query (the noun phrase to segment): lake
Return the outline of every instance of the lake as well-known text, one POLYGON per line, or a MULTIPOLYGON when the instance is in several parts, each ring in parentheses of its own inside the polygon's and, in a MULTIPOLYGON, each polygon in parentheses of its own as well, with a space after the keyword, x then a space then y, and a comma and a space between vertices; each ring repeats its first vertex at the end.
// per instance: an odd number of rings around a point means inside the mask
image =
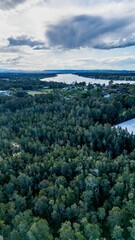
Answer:
POLYGON ((127 129, 129 133, 131 133, 135 134, 135 118, 130 120, 129 120, 115 126, 117 127, 121 127, 123 129, 127 129))
MULTIPOLYGON (((69 84, 76 82, 78 83, 82 82, 86 82, 86 84, 90 84, 88 83, 95 84, 99 84, 104 85, 102 84, 108 85, 110 81, 110 80, 101 79, 97 79, 82 77, 77 75, 71 74, 60 74, 55 77, 49 78, 44 78, 39 80, 44 81, 48 81, 63 82, 69 84)), ((131 84, 135 84, 135 81, 127 81, 121 80, 123 81, 118 81, 114 80, 113 83, 114 84, 120 84, 122 83, 127 84, 127 83, 131 84)))
POLYGON ((6 90, 2 90, 4 91, 0 91, 0 95, 6 95, 10 94, 10 91, 6 90))

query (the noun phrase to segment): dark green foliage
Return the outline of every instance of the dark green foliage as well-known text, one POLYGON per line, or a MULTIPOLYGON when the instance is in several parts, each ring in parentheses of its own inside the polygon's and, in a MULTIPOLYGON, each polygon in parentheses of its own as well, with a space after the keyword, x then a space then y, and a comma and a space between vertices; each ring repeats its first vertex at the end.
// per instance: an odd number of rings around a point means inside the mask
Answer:
POLYGON ((106 92, 113 91, 113 96, 108 99, 104 98, 105 87, 98 86, 98 88, 89 85, 87 91, 84 91, 84 84, 76 85, 74 89, 57 91, 44 95, 30 96, 21 91, 17 92, 11 96, 0 96, 0 184, 0 235, 4 236, 4 240, 48 240, 57 239, 64 240, 115 239, 119 240, 121 239, 130 240, 134 239, 135 227, 135 191, 135 136, 123 130, 112 127, 117 123, 135 116, 134 99, 134 86, 127 85, 124 87, 117 85, 108 88, 106 92))
POLYGON ((56 74, 52 74, 36 73, 38 74, 32 73, 0 73, 0 90, 9 90, 14 91, 18 90, 20 91, 25 90, 23 91, 32 90, 38 90, 44 88, 42 87, 47 87, 55 89, 56 88, 62 88, 67 85, 65 83, 49 82, 48 79, 56 76, 56 74), (44 79, 45 77, 47 81, 40 81, 40 79, 44 79))
POLYGON ((116 80, 127 80, 134 81, 135 79, 135 72, 133 71, 92 71, 94 72, 90 71, 90 72, 87 71, 85 72, 76 73, 77 75, 90 78, 102 79, 106 79, 110 80, 110 81, 110 85, 112 83, 111 81, 116 80))

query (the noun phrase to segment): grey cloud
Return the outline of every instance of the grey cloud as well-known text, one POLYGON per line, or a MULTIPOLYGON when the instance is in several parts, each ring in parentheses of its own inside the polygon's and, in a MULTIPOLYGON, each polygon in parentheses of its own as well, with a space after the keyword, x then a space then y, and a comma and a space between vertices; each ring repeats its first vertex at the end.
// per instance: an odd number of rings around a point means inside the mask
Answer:
POLYGON ((50 48, 45 46, 45 45, 42 46, 41 44, 41 46, 37 46, 32 49, 35 50, 49 50, 50 48))
POLYGON ((28 46, 33 47, 37 46, 44 45, 44 43, 40 41, 34 40, 25 35, 21 35, 23 36, 19 36, 16 38, 10 37, 8 38, 9 44, 9 46, 28 46))
POLYGON ((44 42, 36 40, 33 39, 25 35, 21 35, 23 36, 19 36, 15 38, 14 37, 10 37, 7 39, 9 43, 9 47, 15 47, 28 46, 34 49, 35 50, 43 49, 47 49, 44 42))
POLYGON ((135 65, 135 59, 129 58, 127 58, 127 59, 119 61, 116 61, 118 62, 114 64, 122 66, 120 65, 124 66, 128 66, 126 65, 132 66, 130 65, 135 65))
POLYGON ((1 59, 0 60, 0 64, 3 64, 1 65, 5 64, 6 66, 9 65, 16 65, 20 64, 20 61, 24 58, 21 56, 16 57, 18 56, 9 58, 1 59))
POLYGON ((103 43, 99 43, 93 47, 100 49, 106 49, 106 50, 118 48, 123 48, 130 47, 135 45, 135 37, 129 36, 129 37, 121 39, 120 39, 117 41, 112 42, 108 43, 102 42, 103 43))
POLYGON ((6 59, 5 63, 10 64, 19 64, 21 59, 23 58, 19 56, 20 57, 8 58, 6 59))
POLYGON ((77 16, 70 19, 64 20, 55 25, 50 25, 47 30, 46 33, 49 45, 53 47, 57 46, 58 47, 65 49, 78 49, 84 47, 90 47, 100 49, 107 49, 125 47, 133 45, 135 45, 135 42, 131 39, 126 38, 128 39, 126 41, 122 40, 118 40, 118 43, 113 43, 112 41, 108 43, 107 44, 105 40, 108 35, 110 39, 116 38, 117 36, 117 39, 121 39, 121 35, 124 34, 124 36, 127 29, 127 28, 131 22, 131 19, 127 18, 115 19, 105 19, 102 17, 98 16, 80 15, 81 16, 77 16))
POLYGON ((106 59, 105 61, 105 58, 102 62, 102 63, 105 67, 107 65, 110 70, 110 68, 117 69, 127 69, 131 70, 129 69, 134 69, 135 63, 135 58, 133 57, 127 56, 126 58, 125 56, 122 58, 123 57, 119 58, 120 57, 116 58, 114 56, 114 59, 110 60, 112 59, 106 59))
POLYGON ((8 10, 14 8, 18 5, 22 4, 28 0, 0 0, 0 9, 4 10, 8 10))
POLYGON ((0 50, 1 53, 16 53, 21 52, 20 49, 14 47, 6 46, 5 47, 1 47, 0 50))

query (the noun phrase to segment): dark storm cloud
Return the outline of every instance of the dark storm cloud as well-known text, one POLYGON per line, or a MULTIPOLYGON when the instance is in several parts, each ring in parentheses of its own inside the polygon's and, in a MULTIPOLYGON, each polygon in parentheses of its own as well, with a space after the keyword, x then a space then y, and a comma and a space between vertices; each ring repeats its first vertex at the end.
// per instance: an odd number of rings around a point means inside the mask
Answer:
POLYGON ((44 42, 36 40, 34 40, 29 37, 25 35, 21 35, 23 36, 19 36, 15 38, 14 37, 10 37, 7 39, 9 43, 9 47, 15 47, 20 46, 18 47, 24 46, 28 46, 34 49, 34 50, 45 49, 46 49, 46 47, 44 43, 44 42))
POLYGON ((125 47, 130 46, 135 44, 135 42, 127 39, 126 42, 122 41, 119 40, 117 44, 113 44, 112 41, 110 43, 106 43, 105 39, 109 36, 112 40, 114 36, 121 39, 122 38, 121 34, 125 33, 126 29, 132 20, 127 18, 121 19, 104 19, 103 17, 95 16, 81 15, 59 22, 58 24, 49 26, 47 30, 46 35, 48 39, 49 45, 54 47, 57 46, 64 49, 77 49, 83 47, 91 47, 101 49, 109 49, 114 48, 125 47))
POLYGON ((18 5, 22 4, 28 0, 0 0, 0 9, 4 10, 8 10, 14 8, 18 5))

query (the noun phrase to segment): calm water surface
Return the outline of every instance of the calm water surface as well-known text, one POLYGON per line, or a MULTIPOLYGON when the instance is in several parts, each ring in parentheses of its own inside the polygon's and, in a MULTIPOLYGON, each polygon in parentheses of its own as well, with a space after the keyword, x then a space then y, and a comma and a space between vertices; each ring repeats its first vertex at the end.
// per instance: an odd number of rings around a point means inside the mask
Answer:
POLYGON ((117 127, 121 127, 123 129, 127 129, 128 132, 131 133, 135 134, 135 118, 124 122, 117 125, 115 126, 117 127))
MULTIPOLYGON (((102 79, 104 80, 98 79, 88 78, 79 76, 72 74, 61 74, 51 78, 46 79, 48 78, 41 79, 41 81, 48 81, 63 82, 69 84, 76 82, 78 83, 82 82, 86 82, 87 85, 89 83, 94 84, 99 84, 104 85, 102 84, 108 85, 110 80, 108 80, 102 79)), ((135 84, 135 81, 118 81, 114 80, 113 83, 116 84, 120 84, 122 83, 127 84, 127 83, 131 84, 135 84)))

